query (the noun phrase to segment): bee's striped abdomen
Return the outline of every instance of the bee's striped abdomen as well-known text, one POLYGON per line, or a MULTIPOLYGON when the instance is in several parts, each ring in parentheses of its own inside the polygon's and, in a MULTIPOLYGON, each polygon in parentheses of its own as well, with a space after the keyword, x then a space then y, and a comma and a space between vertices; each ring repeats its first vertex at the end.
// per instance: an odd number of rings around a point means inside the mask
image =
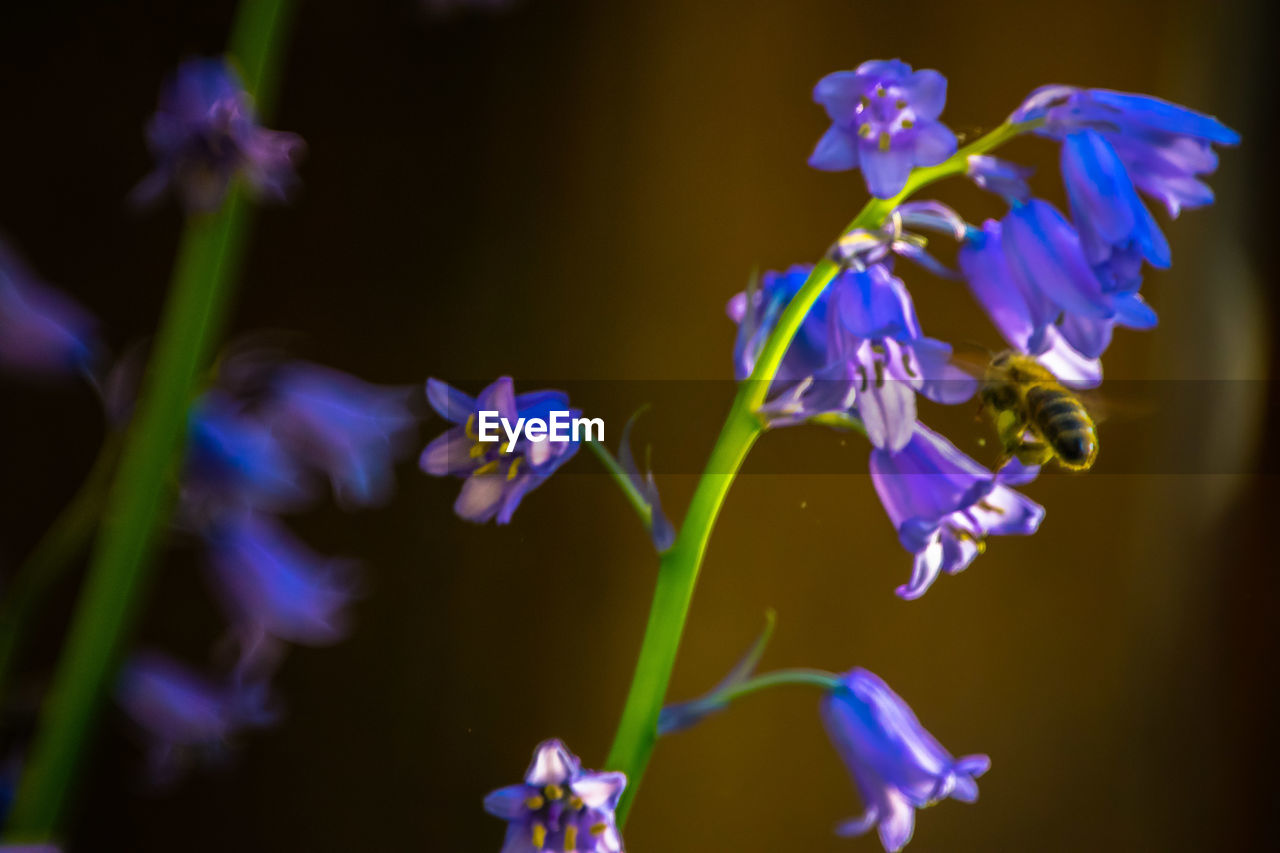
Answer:
POLYGON ((1029 422, 1052 449, 1064 467, 1080 470, 1088 469, 1096 458, 1098 447, 1096 428, 1085 407, 1066 388, 1046 383, 1032 386, 1026 392, 1025 400, 1029 422))

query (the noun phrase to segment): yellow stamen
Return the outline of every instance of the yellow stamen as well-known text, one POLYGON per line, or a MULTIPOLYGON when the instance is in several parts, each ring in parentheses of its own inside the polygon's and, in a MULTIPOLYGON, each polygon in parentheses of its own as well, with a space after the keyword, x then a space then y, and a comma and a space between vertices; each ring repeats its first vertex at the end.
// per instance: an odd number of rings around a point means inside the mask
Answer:
POLYGON ((483 444, 477 443, 470 448, 469 453, 470 458, 474 459, 482 457, 486 452, 486 448, 483 444))
POLYGON ((497 469, 499 465, 499 460, 493 460, 483 465, 475 470, 474 474, 479 475, 486 475, 494 473, 497 469))
POLYGON ((594 835, 603 835, 607 830, 607 824, 603 822, 594 824, 590 828, 590 832, 594 835))
POLYGON ((901 125, 903 129, 911 129, 915 123, 911 119, 902 119, 901 125))
POLYGON ((555 801, 561 799, 564 795, 564 790, 558 785, 552 784, 546 786, 544 789, 544 793, 548 800, 555 801))
POLYGON ((475 429, 476 415, 471 413, 465 423, 464 428, 465 434, 474 441, 479 441, 479 436, 475 429))
POLYGON ((859 129, 859 134, 864 138, 869 138, 873 135, 873 131, 869 123, 867 124, 862 124, 859 129))
POLYGON ((581 810, 584 806, 583 800, 576 796, 571 796, 568 802, 570 807, 575 810, 581 810))
POLYGON ((882 131, 879 137, 878 146, 881 151, 889 151, 891 142, 890 135, 887 131, 882 131))
POLYGON ((546 840, 547 832, 546 827, 539 823, 535 823, 532 827, 532 843, 535 849, 543 849, 546 840))
POLYGON ((507 480, 509 481, 514 480, 517 475, 519 465, 523 457, 517 457, 511 464, 507 473, 507 480))
POLYGON ((540 796, 535 795, 527 799, 524 804, 529 810, 534 811, 541 809, 545 804, 544 799, 540 796))
POLYGON ((566 853, 575 849, 576 845, 577 827, 570 825, 564 829, 564 844, 566 853))

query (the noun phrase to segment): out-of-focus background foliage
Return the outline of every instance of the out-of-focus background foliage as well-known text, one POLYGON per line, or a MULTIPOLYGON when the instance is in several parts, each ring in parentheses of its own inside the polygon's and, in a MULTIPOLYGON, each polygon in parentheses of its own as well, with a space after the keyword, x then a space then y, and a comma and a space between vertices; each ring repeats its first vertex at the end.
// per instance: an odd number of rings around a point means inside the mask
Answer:
MULTIPOLYGON (((310 144, 297 203, 259 218, 233 328, 293 331, 296 351, 378 382, 416 383, 433 374, 475 390, 498 373, 546 380, 726 380, 733 332, 722 306, 753 269, 816 259, 865 198, 859 177, 810 171, 804 161, 827 121, 808 93, 821 74, 871 58, 899 58, 949 75, 947 122, 968 135, 995 124, 1039 83, 1078 83, 1152 93, 1216 114, 1244 134, 1213 180, 1220 202, 1168 225, 1176 263, 1146 290, 1163 321, 1153 334, 1121 332, 1107 356, 1108 376, 1143 381, 1145 416, 1106 425, 1096 474, 1046 477, 1027 490, 1050 511, 1037 537, 999 542, 963 576, 944 579, 918 603, 892 597, 909 566, 864 474, 814 474, 824 455, 841 471, 864 471, 864 446, 817 430, 770 434, 730 496, 707 558, 671 697, 684 699, 715 683, 759 629, 767 605, 780 611, 779 629, 764 665, 865 666, 884 676, 953 752, 988 751, 994 764, 975 807, 948 803, 921 815, 912 850, 1265 850, 1277 840, 1275 655, 1277 463, 1273 349, 1275 251, 1263 188, 1274 181, 1274 65, 1261 2, 910 3, 523 0, 504 13, 431 17, 415 2, 344 3, 303 4, 273 127, 299 132, 310 144)), ((295 652, 280 678, 290 715, 281 729, 248 738, 236 761, 155 796, 141 781, 139 753, 113 715, 93 755, 71 850, 204 851, 498 850, 503 827, 479 809, 483 792, 517 779, 538 739, 560 735, 594 767, 606 752, 642 629, 657 563, 627 508, 586 454, 524 503, 510 528, 471 527, 450 515, 456 487, 404 467, 398 499, 388 511, 314 517, 301 529, 318 548, 363 556, 369 577, 353 638, 334 649, 295 652)), ((161 77, 184 56, 221 50, 232 4, 137 2, 9 4, 0 15, 0 223, 38 271, 95 310, 116 345, 147 336, 158 314, 180 224, 175 209, 133 214, 123 197, 149 166, 141 135, 161 77)), ((861 807, 817 720, 815 696, 800 689, 755 697, 720 718, 661 743, 626 834, 633 851, 878 850, 875 839, 836 840, 830 827, 861 807)), ((88 468, 103 427, 89 392, 4 382, 0 389, 0 574, 18 562, 88 468)), ((592 383, 616 435, 635 393, 656 403, 647 425, 667 506, 678 518, 731 393, 730 384, 647 383, 615 389, 592 383)), ((201 659, 220 626, 191 552, 175 544, 153 589, 142 637, 201 659)), ((907 271, 926 332, 939 338, 997 343, 962 288, 907 271)), ((69 584, 50 611, 23 682, 33 702, 74 592, 69 584)), ((1039 187, 1058 198, 1051 145, 1024 140, 1008 151, 1040 166, 1039 187)), ((940 192, 973 219, 1000 212, 993 201, 960 186, 940 192)), ((978 454, 968 410, 944 416, 960 446, 978 454)))

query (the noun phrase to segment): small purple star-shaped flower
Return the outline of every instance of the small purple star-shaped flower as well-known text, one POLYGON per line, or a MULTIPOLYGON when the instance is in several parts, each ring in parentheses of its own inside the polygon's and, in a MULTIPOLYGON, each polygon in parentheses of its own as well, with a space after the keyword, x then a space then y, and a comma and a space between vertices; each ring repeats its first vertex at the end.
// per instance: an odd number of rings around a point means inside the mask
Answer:
POLYGON ((938 120, 946 101, 946 78, 936 70, 915 70, 900 60, 865 62, 853 71, 840 71, 825 76, 814 88, 813 99, 824 107, 833 124, 822 137, 808 161, 812 167, 827 171, 862 170, 869 193, 879 198, 890 198, 902 190, 913 167, 937 165, 956 151, 958 142, 953 132, 938 120))
POLYGON ((487 812, 509 823, 501 853, 619 853, 623 848, 614 813, 626 784, 626 776, 618 772, 598 772, 582 769, 580 761, 556 738, 538 745, 523 783, 499 789, 486 796, 483 806, 487 812))

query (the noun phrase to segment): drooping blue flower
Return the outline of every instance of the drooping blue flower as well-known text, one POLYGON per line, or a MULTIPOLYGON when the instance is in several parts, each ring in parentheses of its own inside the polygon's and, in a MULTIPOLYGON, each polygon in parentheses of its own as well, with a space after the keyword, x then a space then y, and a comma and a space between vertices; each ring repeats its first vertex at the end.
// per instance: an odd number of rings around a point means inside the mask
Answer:
POLYGON ((636 492, 648 503, 650 515, 649 522, 649 532, 655 547, 660 555, 671 547, 676 537, 676 530, 663 511, 659 493, 652 471, 647 470, 642 473, 637 463, 631 445, 630 438, 633 427, 642 410, 632 416, 624 426, 619 444, 618 455, 618 463, 625 473, 636 492))
POLYGON ((189 435, 182 487, 183 509, 194 523, 224 511, 245 508, 274 512, 295 509, 315 498, 317 491, 305 472, 268 425, 223 390, 213 389, 203 394, 193 406, 189 418, 189 435))
POLYGON ((1011 115, 1011 121, 1043 121, 1036 132, 1059 140, 1085 129, 1096 131, 1114 150, 1136 188, 1165 204, 1171 216, 1177 216, 1181 209, 1211 204, 1214 192, 1198 178, 1216 170, 1217 158, 1212 145, 1234 145, 1240 141, 1239 135, 1217 119, 1158 98, 1108 90, 1052 85, 1038 89, 1011 115))
POLYGON ((953 575, 965 569, 984 549, 989 535, 1028 535, 1037 531, 1045 510, 1008 486, 1025 484, 1039 471, 1011 462, 994 475, 941 436, 918 422, 908 443, 897 453, 880 447, 872 449, 869 466, 872 482, 903 547, 914 556, 910 581, 896 590, 896 595, 907 600, 921 597, 943 571, 953 575))
POLYGON ((240 654, 240 668, 250 671, 274 656, 279 642, 311 646, 326 646, 344 638, 348 630, 347 608, 358 593, 354 568, 349 560, 330 558, 317 554, 273 517, 242 511, 225 517, 205 532, 212 583, 232 623, 240 654))
POLYGON ((496 518, 498 524, 507 524, 524 496, 542 484, 578 451, 579 443, 570 432, 568 441, 530 440, 523 433, 512 443, 502 428, 497 429, 498 441, 481 442, 478 427, 480 412, 495 412, 515 429, 519 421, 537 418, 546 424, 552 412, 567 412, 570 419, 580 418, 582 412, 569 406, 567 395, 559 391, 545 390, 515 395, 511 377, 501 377, 473 398, 437 379, 428 379, 426 396, 436 413, 455 425, 426 446, 419 461, 423 471, 434 476, 456 476, 465 481, 453 508, 463 518, 480 524, 496 518))
POLYGON ((864 270, 846 269, 831 284, 829 332, 834 359, 851 366, 856 376, 854 405, 872 444, 890 451, 900 450, 910 441, 916 421, 916 391, 940 403, 955 404, 971 398, 978 383, 950 363, 952 349, 947 343, 923 336, 906 286, 882 262, 864 270))
MULTIPOLYGON (((733 352, 735 378, 740 381, 748 378, 766 341, 773 331, 783 311, 807 280, 814 267, 809 264, 795 264, 784 272, 766 271, 756 286, 733 296, 726 307, 726 313, 739 327, 733 352)), ((828 290, 819 295, 798 330, 780 364, 771 390, 777 390, 812 375, 829 362, 826 312, 828 290)))
POLYGON ((522 783, 497 790, 485 797, 484 807, 487 812, 509 823, 501 853, 620 853, 623 848, 614 813, 627 781, 623 773, 582 770, 580 761, 557 739, 540 743, 522 783))
POLYGON ((1088 261, 1078 232, 1054 206, 1040 199, 1033 199, 1026 204, 1015 206, 1002 222, 1002 240, 1010 266, 1025 291, 1038 294, 1061 311, 1059 329, 1070 345, 1088 359, 1099 357, 1109 344, 1113 327, 1119 325, 1136 329, 1148 329, 1157 324, 1157 316, 1136 290, 1104 282, 1088 261))
POLYGON ((188 211, 205 212, 218 208, 232 179, 242 176, 259 196, 271 200, 284 200, 296 180, 294 162, 304 147, 298 135, 262 128, 256 121, 252 101, 235 72, 224 59, 195 59, 182 63, 162 86, 156 111, 147 129, 147 142, 157 166, 133 191, 134 200, 148 204, 170 190, 178 195, 188 211))
POLYGON ((1103 379, 1100 359, 1085 357, 1068 343, 1055 322, 1061 310, 1034 287, 1034 283, 1014 274, 1003 244, 1001 223, 988 219, 980 229, 971 229, 957 256, 959 264, 971 291, 1010 346, 1022 353, 1033 355, 1062 381, 1076 388, 1095 387, 1103 379))
MULTIPOLYGON (((1061 168, 1073 218, 1087 258, 1096 271, 1112 268, 1113 255, 1146 261, 1156 267, 1166 268, 1172 263, 1169 246, 1161 230, 1141 200, 1124 166, 1113 148, 1102 135, 1089 128, 1067 135, 1062 147, 1061 168)), ((1136 290, 1141 279, 1122 283, 1136 290)))
POLYGON ((142 652, 134 655, 123 667, 117 681, 115 696, 118 704, 147 738, 150 768, 157 782, 172 781, 191 757, 215 756, 225 750, 230 739, 243 730, 273 725, 277 718, 266 683, 234 679, 224 682, 215 681, 164 655, 154 652, 142 652))
POLYGON ((844 675, 841 684, 824 696, 819 707, 828 735, 853 778, 864 805, 863 815, 840 824, 835 831, 842 836, 858 836, 876 828, 886 853, 901 851, 912 838, 916 811, 948 798, 970 803, 978 799, 977 779, 991 767, 987 755, 970 755, 955 759, 921 724, 909 706, 876 675, 859 667, 844 675))
POLYGON ((0 368, 24 374, 45 377, 86 374, 92 367, 98 347, 95 335, 96 321, 80 304, 39 280, 13 250, 0 237, 0 368))
POLYGON ((833 124, 817 144, 808 164, 828 172, 861 168, 869 193, 879 198, 890 198, 902 190, 913 167, 939 164, 957 150, 956 136, 938 120, 946 100, 946 78, 935 70, 915 70, 899 60, 865 62, 855 70, 831 73, 817 83, 812 98, 824 107, 833 124))
POLYGON ((305 466, 321 473, 330 480, 336 501, 345 508, 375 506, 386 502, 394 491, 394 465, 411 451, 417 420, 410 407, 409 389, 374 385, 340 371, 303 362, 289 362, 272 371, 268 393, 260 415, 276 437, 305 466))

